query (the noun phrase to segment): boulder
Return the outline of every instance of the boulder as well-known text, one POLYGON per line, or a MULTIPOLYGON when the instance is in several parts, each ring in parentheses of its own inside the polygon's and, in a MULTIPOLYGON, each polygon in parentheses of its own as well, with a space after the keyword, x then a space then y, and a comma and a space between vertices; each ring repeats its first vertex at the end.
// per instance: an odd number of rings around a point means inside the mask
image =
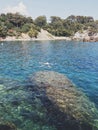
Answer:
POLYGON ((88 36, 84 38, 83 37, 83 42, 90 42, 90 37, 88 36))
POLYGON ((77 88, 65 75, 56 72, 50 71, 42 71, 38 72, 34 73, 36 74, 32 74, 30 80, 26 80, 26 84, 21 86, 15 83, 17 82, 12 80, 11 84, 2 84, 5 83, 2 78, 0 82, 1 83, 0 88, 0 130, 53 130, 98 130, 98 112, 94 104, 80 91, 77 88))
MULTIPOLYGON (((49 121, 56 126, 58 130, 74 130, 94 130, 94 128, 98 126, 98 124, 96 125, 95 125, 98 120, 98 112, 93 103, 89 101, 89 99, 80 91, 77 88, 67 77, 62 74, 56 72, 50 71, 41 71, 34 74, 33 75, 31 79, 32 85, 32 90, 37 92, 41 101, 44 105, 47 110, 48 118, 52 119, 49 121)), ((96 130, 98 129, 97 127, 96 130)))
POLYGON ((95 39, 96 42, 98 42, 98 36, 96 36, 95 39))

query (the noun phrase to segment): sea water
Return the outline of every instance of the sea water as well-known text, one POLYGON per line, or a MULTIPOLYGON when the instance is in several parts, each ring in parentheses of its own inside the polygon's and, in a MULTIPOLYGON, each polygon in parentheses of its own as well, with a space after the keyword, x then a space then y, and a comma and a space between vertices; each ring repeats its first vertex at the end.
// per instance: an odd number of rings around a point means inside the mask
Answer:
MULTIPOLYGON (((6 89, 10 87, 10 88, 20 86, 22 87, 28 85, 29 83, 28 81, 34 72, 45 70, 55 71, 58 72, 62 73, 68 77, 73 83, 87 95, 90 100, 90 101, 94 102, 97 108, 98 108, 98 42, 79 42, 69 41, 71 42, 63 41, 24 41, 22 42, 18 41, 16 42, 6 42, 0 43, 0 85, 5 87, 6 89)), ((6 94, 2 95, 4 99, 4 101, 6 101, 6 97, 4 95, 6 94)), ((20 89, 20 93, 24 93, 25 96, 25 93, 21 90, 20 89)), ((9 93, 10 99, 11 97, 11 93, 9 93)), ((0 90, 2 90, 3 92, 2 88, 2 86, 0 90)))

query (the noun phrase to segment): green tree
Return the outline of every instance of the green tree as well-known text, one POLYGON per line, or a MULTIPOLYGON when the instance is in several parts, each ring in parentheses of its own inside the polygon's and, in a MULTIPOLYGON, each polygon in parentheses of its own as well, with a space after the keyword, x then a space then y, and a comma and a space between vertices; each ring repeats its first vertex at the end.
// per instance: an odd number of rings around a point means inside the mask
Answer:
POLYGON ((21 29, 21 32, 26 33, 30 30, 31 26, 31 25, 27 23, 23 25, 21 29))
POLYGON ((58 21, 62 21, 62 19, 60 17, 56 16, 51 16, 50 20, 51 18, 51 23, 54 23, 58 21))
POLYGON ((7 35, 7 30, 6 26, 2 26, 1 24, 0 29, 0 37, 1 37, 5 38, 7 35))
POLYGON ((37 38, 38 32, 38 31, 31 28, 29 32, 28 31, 28 35, 31 37, 29 38, 33 38, 33 37, 37 38))
POLYGON ((35 25, 36 25, 40 27, 44 27, 47 23, 47 21, 46 16, 40 16, 36 18, 35 21, 35 25))

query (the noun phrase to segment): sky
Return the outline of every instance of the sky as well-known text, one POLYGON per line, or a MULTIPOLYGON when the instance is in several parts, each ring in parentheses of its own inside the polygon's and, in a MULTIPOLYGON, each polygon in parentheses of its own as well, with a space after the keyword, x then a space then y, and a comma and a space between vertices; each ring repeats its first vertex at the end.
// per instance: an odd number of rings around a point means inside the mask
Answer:
POLYGON ((39 16, 42 15, 44 15, 49 19, 50 16, 58 16, 62 18, 66 18, 71 15, 74 14, 72 15, 77 15, 90 16, 94 17, 95 20, 98 20, 98 0, 0 0, 0 13, 4 13, 11 12, 13 13, 18 12, 22 14, 27 16, 31 16, 34 19, 39 16))

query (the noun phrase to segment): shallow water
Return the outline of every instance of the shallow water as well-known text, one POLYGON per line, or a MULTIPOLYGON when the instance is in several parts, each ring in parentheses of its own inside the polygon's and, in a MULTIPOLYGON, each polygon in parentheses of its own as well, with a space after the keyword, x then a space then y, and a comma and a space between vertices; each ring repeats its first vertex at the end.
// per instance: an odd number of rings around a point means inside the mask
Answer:
POLYGON ((41 70, 51 70, 63 73, 69 77, 72 81, 86 93, 90 98, 92 100, 98 105, 98 43, 91 43, 75 42, 55 41, 47 41, 43 42, 4 42, 4 45, 0 44, 0 83, 3 84, 7 85, 12 84, 26 84, 25 80, 27 80, 30 75, 34 72, 41 70))
POLYGON ((98 108, 98 42, 94 43, 93 42, 89 43, 77 42, 55 41, 47 41, 39 42, 41 41, 38 41, 34 42, 8 42, 0 43, 0 83, 1 85, 6 87, 25 86, 29 84, 28 80, 33 73, 37 71, 44 70, 50 70, 59 72, 64 74, 68 76, 77 86, 79 88, 89 97, 91 101, 93 101, 96 105, 98 108))

